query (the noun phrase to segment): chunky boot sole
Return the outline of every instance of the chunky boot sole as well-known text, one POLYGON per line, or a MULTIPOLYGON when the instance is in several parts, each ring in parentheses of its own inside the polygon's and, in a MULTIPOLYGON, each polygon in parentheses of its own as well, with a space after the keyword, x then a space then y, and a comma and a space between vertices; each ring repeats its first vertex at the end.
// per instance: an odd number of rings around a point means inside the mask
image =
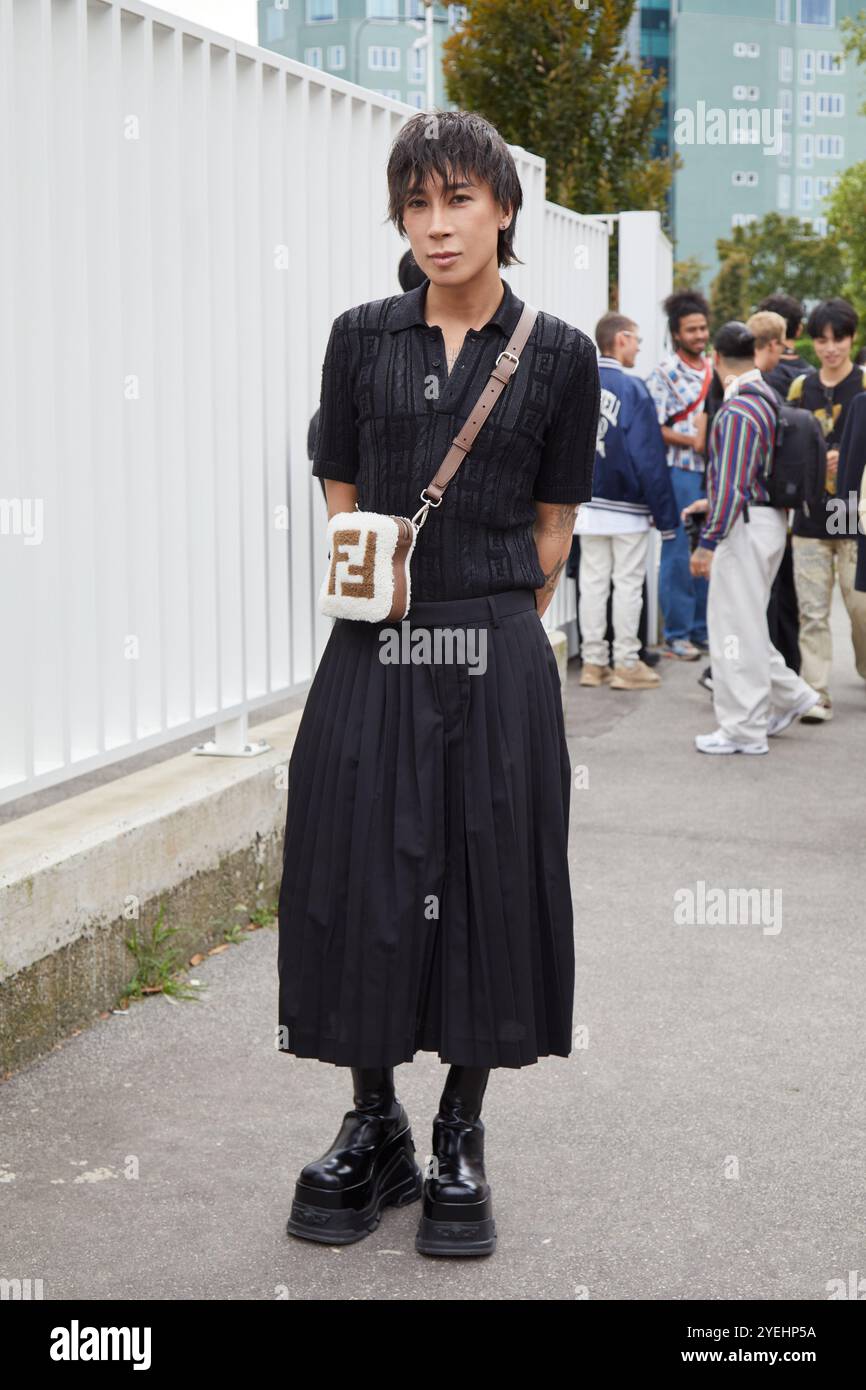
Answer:
POLYGON ((438 1221, 422 1216, 415 1242, 417 1252, 425 1254, 458 1257, 491 1255, 496 1246, 495 1220, 491 1217, 478 1221, 438 1221))
POLYGON ((423 1191, 423 1176, 414 1159, 415 1148, 410 1131, 406 1130, 392 1138, 384 1148, 376 1177, 352 1188, 328 1190, 296 1183, 295 1197, 286 1227, 287 1233, 301 1238, 331 1245, 353 1244, 375 1231, 380 1222, 382 1209, 388 1206, 405 1206, 420 1199, 423 1191), (367 1198, 367 1190, 372 1190, 372 1196, 367 1198))
POLYGON ((416 1236, 416 1249, 419 1253, 460 1257, 492 1254, 496 1246, 496 1230, 489 1196, 475 1205, 453 1203, 449 1204, 433 1201, 425 1194, 423 1211, 416 1236))

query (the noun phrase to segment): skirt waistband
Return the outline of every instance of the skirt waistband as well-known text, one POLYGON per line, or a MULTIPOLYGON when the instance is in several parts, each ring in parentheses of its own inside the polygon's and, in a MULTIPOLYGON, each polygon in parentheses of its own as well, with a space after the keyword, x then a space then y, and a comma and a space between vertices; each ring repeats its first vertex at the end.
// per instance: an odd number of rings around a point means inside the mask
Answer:
POLYGON ((404 620, 417 625, 444 625, 468 622, 492 623, 496 626, 502 618, 528 610, 537 610, 535 590, 521 588, 477 597, 439 601, 423 601, 411 604, 404 620))

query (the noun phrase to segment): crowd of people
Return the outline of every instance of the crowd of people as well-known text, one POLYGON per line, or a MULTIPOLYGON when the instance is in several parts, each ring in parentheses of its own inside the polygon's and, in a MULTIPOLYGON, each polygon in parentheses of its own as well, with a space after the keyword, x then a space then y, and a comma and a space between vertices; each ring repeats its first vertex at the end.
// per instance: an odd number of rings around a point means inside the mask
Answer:
POLYGON ((836 297, 813 306, 805 325, 820 365, 816 367, 796 352, 805 314, 802 304, 787 293, 766 297, 747 321, 726 322, 710 340, 710 308, 700 292, 687 290, 670 295, 664 305, 673 351, 644 379, 633 371, 640 346, 639 325, 622 313, 605 313, 595 330, 602 390, 592 500, 579 508, 569 572, 577 579, 582 685, 644 690, 659 686, 659 654, 646 649, 646 577, 651 524, 662 537, 657 589, 663 622, 662 656, 684 662, 710 656, 700 682, 711 691, 718 728, 694 740, 700 753, 767 753, 768 741, 798 718, 815 725, 832 719, 830 613, 836 581, 849 616, 857 673, 866 681, 866 490, 861 485, 866 459, 866 367, 852 356, 858 319, 852 304, 836 297))

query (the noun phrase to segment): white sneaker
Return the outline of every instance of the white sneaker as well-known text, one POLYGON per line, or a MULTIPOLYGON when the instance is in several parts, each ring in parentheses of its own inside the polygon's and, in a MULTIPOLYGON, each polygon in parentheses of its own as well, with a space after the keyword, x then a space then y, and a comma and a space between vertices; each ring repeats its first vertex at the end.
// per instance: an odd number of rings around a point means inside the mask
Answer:
POLYGON ((771 715, 768 722, 767 733, 768 737, 777 735, 790 726, 793 721, 805 714, 821 702, 822 698, 819 693, 810 688, 790 710, 778 715, 771 715))
POLYGON ((761 743, 757 742, 742 744, 732 741, 718 728, 714 733, 695 736, 695 745, 699 752, 710 754, 731 754, 740 753, 760 755, 768 753, 768 746, 766 742, 761 743))

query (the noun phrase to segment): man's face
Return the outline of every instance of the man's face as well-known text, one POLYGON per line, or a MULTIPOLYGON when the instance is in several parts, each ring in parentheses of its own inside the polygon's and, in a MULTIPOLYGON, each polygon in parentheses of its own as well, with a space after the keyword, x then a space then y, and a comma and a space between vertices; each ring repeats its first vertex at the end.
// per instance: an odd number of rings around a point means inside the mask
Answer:
POLYGON ((844 364, 850 357, 853 341, 852 334, 838 339, 834 336, 832 328, 827 327, 820 336, 813 338, 814 347, 821 363, 831 369, 835 369, 844 364))
POLYGON ((403 221, 415 260, 425 275, 437 286, 461 285, 471 280, 492 261, 496 265, 499 232, 503 223, 510 224, 510 212, 501 208, 487 183, 482 182, 474 175, 458 176, 458 187, 446 190, 441 179, 430 176, 423 191, 409 195, 403 209, 403 221))
POLYGON ((692 313, 681 317, 674 339, 675 345, 682 348, 686 353, 694 357, 700 356, 703 352, 709 339, 709 329, 706 316, 701 313, 692 313))
POLYGON ((640 340, 637 325, 631 325, 628 330, 621 330, 617 333, 615 343, 615 355, 617 359, 625 368, 633 368, 640 348, 640 340))

